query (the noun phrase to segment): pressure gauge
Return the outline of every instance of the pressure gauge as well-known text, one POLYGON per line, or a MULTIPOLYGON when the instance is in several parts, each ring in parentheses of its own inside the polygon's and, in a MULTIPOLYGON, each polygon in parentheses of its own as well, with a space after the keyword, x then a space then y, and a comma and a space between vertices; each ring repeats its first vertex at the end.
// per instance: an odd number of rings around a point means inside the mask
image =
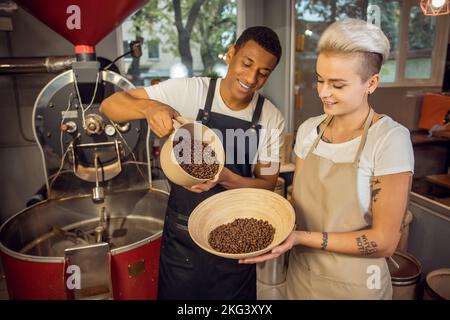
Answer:
POLYGON ((105 131, 106 135, 110 136, 114 136, 116 134, 116 130, 113 125, 109 124, 105 126, 105 131))

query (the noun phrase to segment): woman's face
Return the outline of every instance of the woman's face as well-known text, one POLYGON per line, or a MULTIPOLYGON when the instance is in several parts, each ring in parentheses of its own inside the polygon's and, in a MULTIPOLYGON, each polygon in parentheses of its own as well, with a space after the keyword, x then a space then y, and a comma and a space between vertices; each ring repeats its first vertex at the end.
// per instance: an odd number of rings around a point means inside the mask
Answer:
POLYGON ((328 53, 320 53, 318 58, 316 67, 317 79, 317 86, 318 94, 323 103, 324 113, 331 115, 343 115, 351 113, 363 107, 367 104, 367 92, 375 90, 377 82, 374 84, 374 78, 379 76, 372 76, 368 81, 363 81, 360 74, 361 70, 361 61, 362 57, 357 53, 344 54, 328 53))

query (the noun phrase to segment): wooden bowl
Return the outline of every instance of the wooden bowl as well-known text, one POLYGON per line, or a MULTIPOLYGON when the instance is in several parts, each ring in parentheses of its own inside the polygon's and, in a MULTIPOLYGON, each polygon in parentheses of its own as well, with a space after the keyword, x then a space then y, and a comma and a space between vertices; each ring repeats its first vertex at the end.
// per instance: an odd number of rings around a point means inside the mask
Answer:
POLYGON ((240 188, 222 192, 211 197, 202 202, 194 209, 189 218, 188 223, 188 230, 191 237, 197 245, 208 252, 218 256, 233 259, 237 259, 248 258, 258 256, 267 252, 284 241, 293 230, 295 225, 295 213, 293 208, 287 200, 274 192, 262 189, 250 188, 240 188), (211 247, 208 241, 209 234, 212 230, 221 225, 233 222, 236 218, 250 218, 261 219, 269 222, 275 229, 274 239, 268 247, 257 251, 239 254, 224 253, 216 250, 211 247))
POLYGON ((225 160, 225 152, 221 140, 213 130, 202 124, 186 118, 178 117, 174 121, 174 131, 166 141, 162 147, 160 155, 161 167, 166 177, 174 183, 183 186, 190 186, 202 183, 211 180, 217 180, 224 166, 225 160), (192 176, 181 167, 176 158, 173 145, 174 141, 178 139, 180 135, 191 142, 191 139, 201 141, 206 143, 214 150, 219 166, 218 170, 213 179, 203 179, 192 176))

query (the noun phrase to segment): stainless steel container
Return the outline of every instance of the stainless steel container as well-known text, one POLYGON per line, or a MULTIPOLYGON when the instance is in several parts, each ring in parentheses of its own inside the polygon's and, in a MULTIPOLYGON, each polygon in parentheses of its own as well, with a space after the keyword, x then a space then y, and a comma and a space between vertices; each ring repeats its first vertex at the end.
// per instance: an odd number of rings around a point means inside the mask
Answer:
POLYGON ((257 280, 262 283, 266 285, 277 285, 282 284, 286 280, 289 252, 289 251, 276 258, 257 264, 257 280))

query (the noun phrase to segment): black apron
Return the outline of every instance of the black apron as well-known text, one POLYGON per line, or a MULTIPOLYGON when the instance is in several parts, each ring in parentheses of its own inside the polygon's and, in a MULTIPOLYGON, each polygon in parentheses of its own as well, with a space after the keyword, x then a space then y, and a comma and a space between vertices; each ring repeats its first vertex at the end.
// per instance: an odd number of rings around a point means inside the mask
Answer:
MULTIPOLYGON (((203 250, 194 243, 188 234, 187 225, 188 218, 193 209, 204 200, 213 195, 226 190, 219 184, 208 191, 199 194, 190 191, 178 185, 171 183, 171 190, 165 220, 162 238, 159 272, 158 289, 158 299, 209 300, 256 300, 256 268, 254 264, 238 264, 237 260, 223 258, 211 254, 203 250)), ((257 147, 259 143, 259 132, 261 127, 258 123, 264 101, 264 97, 260 95, 251 122, 212 112, 211 111, 216 85, 216 79, 211 79, 204 109, 198 112, 197 120, 212 129, 218 130, 222 133, 224 149, 226 145, 226 129, 241 129, 247 132, 244 162, 242 155, 238 160, 239 152, 232 152, 238 149, 231 144, 225 154, 234 154, 235 161, 226 161, 225 167, 237 174, 246 177, 252 177, 251 161, 256 157, 257 147), (251 139, 256 139, 257 145, 252 147, 250 143, 251 139)), ((238 143, 235 137, 234 146, 238 143)))

